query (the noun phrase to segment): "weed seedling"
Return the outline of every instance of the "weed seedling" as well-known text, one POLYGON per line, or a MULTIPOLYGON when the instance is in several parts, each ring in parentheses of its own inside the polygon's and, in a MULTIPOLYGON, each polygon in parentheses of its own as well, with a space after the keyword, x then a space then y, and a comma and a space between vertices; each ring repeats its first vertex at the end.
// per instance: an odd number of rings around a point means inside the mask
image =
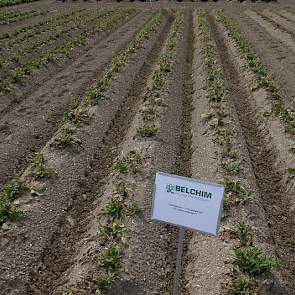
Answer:
POLYGON ((124 174, 128 172, 128 167, 124 160, 119 160, 113 165, 112 170, 119 173, 123 173, 124 174))
POLYGON ((18 220, 24 216, 23 212, 17 208, 13 207, 11 202, 15 199, 17 195, 27 189, 27 187, 18 179, 13 179, 4 186, 0 191, 0 226, 4 223, 9 220, 18 220))
POLYGON ((150 137, 155 136, 158 132, 159 130, 160 129, 154 126, 145 126, 143 127, 138 129, 138 131, 142 138, 143 137, 150 137))
POLYGON ((225 187, 225 191, 228 193, 232 193, 237 197, 236 202, 239 204, 243 205, 252 199, 252 194, 248 192, 244 186, 242 185, 240 181, 236 181, 236 182, 231 180, 227 177, 224 177, 222 183, 225 187))
POLYGON ((290 175, 295 175, 295 168, 291 167, 293 168, 288 168, 288 171, 290 175))
POLYGON ((13 221, 20 220, 24 215, 24 213, 20 210, 18 208, 14 208, 11 203, 9 199, 7 199, 3 196, 0 195, 0 225, 1 225, 7 221, 9 220, 13 221))
POLYGON ((0 197, 1 195, 3 196, 5 195, 8 199, 13 200, 17 194, 27 189, 27 188, 23 182, 19 179, 13 179, 7 183, 0 192, 0 197))
POLYGON ((148 121, 151 122, 156 118, 156 108, 153 106, 150 106, 146 107, 141 110, 140 110, 142 117, 143 121, 146 122, 148 121))
POLYGON ((224 165, 224 167, 225 171, 229 173, 238 174, 240 171, 240 162, 226 162, 224 165))
POLYGON ((140 206, 138 202, 134 201, 133 201, 131 205, 129 206, 128 211, 129 215, 131 215, 131 216, 140 214, 143 210, 140 206))
POLYGON ((116 271, 122 264, 122 259, 120 255, 120 253, 119 246, 116 244, 118 243, 113 243, 102 253, 101 258, 102 265, 104 266, 106 270, 111 271, 116 271))
POLYGON ((95 294, 97 295, 101 295, 105 293, 103 292, 106 292, 114 282, 117 279, 118 275, 117 273, 109 272, 106 275, 102 276, 97 279, 97 289, 95 294))
POLYGON ((115 194, 119 195, 122 200, 126 199, 132 192, 131 188, 130 188, 126 182, 122 181, 118 182, 115 186, 114 193, 115 194))
POLYGON ((235 225, 234 230, 242 246, 248 246, 252 244, 251 239, 250 239, 247 226, 243 223, 239 223, 235 225))
POLYGON ((136 173, 142 170, 143 162, 143 156, 141 151, 139 150, 130 150, 128 153, 127 157, 128 165, 133 173, 136 173))
POLYGON ((55 176, 56 174, 56 172, 51 168, 46 165, 44 157, 42 154, 38 154, 34 157, 33 162, 33 169, 34 167, 33 175, 35 179, 40 179, 55 176))
POLYGON ((39 196, 44 196, 47 190, 48 189, 44 186, 35 186, 37 187, 32 187, 30 188, 30 192, 32 195, 39 196))

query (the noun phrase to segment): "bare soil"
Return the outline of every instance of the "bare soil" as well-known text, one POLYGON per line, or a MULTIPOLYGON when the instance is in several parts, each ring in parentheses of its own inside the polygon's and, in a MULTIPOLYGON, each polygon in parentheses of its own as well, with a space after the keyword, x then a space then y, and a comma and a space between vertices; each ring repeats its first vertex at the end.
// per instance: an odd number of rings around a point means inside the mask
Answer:
MULTIPOLYGON (((266 254, 279 257, 283 263, 283 268, 267 277, 258 278, 263 295, 293 295, 295 288, 295 218, 295 179, 288 172, 288 168, 295 167, 295 156, 289 151, 294 144, 294 135, 286 133, 279 118, 262 116, 271 108, 274 99, 263 89, 254 89, 254 76, 243 67, 243 57, 215 17, 215 10, 221 8, 235 20, 282 90, 285 104, 294 108, 295 88, 295 63, 294 50, 295 7, 293 1, 265 3, 246 1, 242 3, 223 1, 203 3, 185 2, 181 3, 161 2, 155 3, 69 2, 38 1, 1 9, 1 11, 48 9, 51 16, 82 8, 99 9, 114 9, 131 5, 137 10, 108 31, 98 33, 88 44, 74 49, 70 57, 35 72, 25 85, 17 87, 16 96, 6 95, 0 98, 0 187, 17 176, 27 180, 30 184, 41 184, 47 187, 46 195, 37 197, 27 192, 17 198, 13 203, 27 213, 23 220, 5 223, 0 233, 0 294, 96 294, 98 279, 104 272, 100 257, 108 244, 107 239, 98 235, 99 223, 98 217, 112 195, 118 176, 111 168, 118 158, 132 149, 141 150, 144 154, 141 172, 129 172, 122 178, 132 187, 133 197, 125 200, 128 206, 136 199, 143 210, 138 216, 126 215, 123 219, 129 242, 121 252, 123 264, 119 271, 120 276, 110 287, 108 294, 131 295, 172 294, 178 233, 175 227, 150 220, 154 179, 156 171, 161 171, 216 182, 225 176, 221 147, 216 143, 214 131, 202 117, 214 110, 208 99, 208 84, 200 32, 197 26, 196 8, 205 8, 216 53, 216 63, 222 68, 222 75, 227 91, 224 103, 229 113, 230 126, 234 137, 233 147, 240 156, 241 172, 234 178, 243 180, 247 188, 253 192, 254 198, 248 205, 234 207, 223 216, 219 237, 186 231, 180 294, 203 295, 226 295, 234 274, 231 253, 239 242, 230 233, 235 224, 243 220, 252 228, 255 242, 266 254), (163 19, 158 27, 131 56, 111 83, 105 94, 107 98, 90 107, 88 120, 77 127, 75 133, 82 144, 64 149, 53 148, 51 144, 62 129, 64 111, 71 110, 72 96, 81 103, 90 86, 100 79, 113 58, 125 49, 158 8, 164 8, 163 19), (146 104, 145 95, 157 68, 176 15, 183 11, 183 24, 172 58, 172 66, 158 95, 161 102, 155 122, 160 131, 153 137, 143 139, 137 134, 142 122, 142 111, 146 104), (32 181, 30 160, 40 151, 45 156, 47 163, 59 174, 43 181, 32 181)), ((40 16, 3 27, 3 33, 40 21, 40 16)), ((43 28, 43 33, 25 41, 19 46, 25 46, 53 32, 43 28)), ((46 47, 24 58, 30 60, 46 51, 46 47)), ((85 27, 91 27, 94 23, 88 22, 85 27)), ((1 69, 1 78, 7 69, 1 69)), ((7 57, 14 51, 6 51, 7 57)))

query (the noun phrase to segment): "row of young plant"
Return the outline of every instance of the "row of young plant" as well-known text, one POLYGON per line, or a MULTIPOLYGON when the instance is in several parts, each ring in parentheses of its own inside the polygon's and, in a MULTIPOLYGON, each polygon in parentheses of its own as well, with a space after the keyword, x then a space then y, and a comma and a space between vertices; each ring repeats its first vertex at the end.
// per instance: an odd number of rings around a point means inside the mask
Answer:
MULTIPOLYGON (((127 196, 133 199, 129 207, 125 208, 125 215, 132 215, 142 212, 141 206, 133 198, 131 186, 127 181, 131 172, 134 176, 143 169, 145 157, 143 150, 134 150, 130 149, 128 153, 117 160, 113 166, 113 171, 120 175, 114 183, 119 183, 121 188, 126 188, 119 191, 123 192, 116 199, 112 198, 105 206, 103 210, 103 215, 108 214, 107 221, 112 223, 107 223, 107 226, 102 226, 99 230, 101 234, 109 239, 109 245, 101 255, 101 261, 102 265, 105 269, 105 274, 98 278, 96 294, 104 294, 119 275, 119 271, 122 264, 122 259, 124 248, 126 245, 125 241, 128 240, 122 231, 125 227, 121 225, 121 230, 118 235, 116 229, 117 223, 113 223, 114 217, 121 216, 118 214, 119 208, 124 208, 123 203, 127 196), (126 179, 123 178, 126 174, 126 179)), ((176 44, 183 27, 183 14, 179 13, 176 17, 167 38, 163 52, 160 57, 160 61, 159 68, 154 71, 151 78, 151 85, 147 87, 143 101, 145 102, 142 110, 152 109, 156 112, 156 106, 164 106, 159 94, 163 89, 167 76, 172 69, 172 61, 174 56, 176 44)), ((156 113, 152 120, 150 117, 148 123, 155 124, 156 118, 156 113)), ((118 185, 116 185, 114 191, 118 191, 118 185)), ((141 135, 141 127, 137 130, 141 135)))
POLYGON ((144 29, 139 32, 131 42, 126 49, 114 58, 111 63, 111 66, 107 68, 103 75, 101 79, 99 79, 96 83, 88 92, 87 96, 87 100, 93 104, 97 104, 101 100, 105 98, 104 93, 109 86, 110 82, 115 78, 116 73, 118 73, 122 67, 126 65, 131 55, 142 46, 144 40, 148 38, 152 32, 156 30, 158 25, 161 23, 164 11, 160 10, 153 16, 144 28, 144 29))
POLYGON ((30 42, 30 44, 26 47, 21 48, 17 50, 10 55, 8 55, 4 58, 0 60, 0 68, 8 64, 13 61, 20 63, 21 58, 36 51, 37 50, 42 47, 50 45, 53 42, 60 40, 64 40, 73 36, 73 31, 84 29, 86 29, 91 23, 97 19, 104 17, 113 13, 113 11, 106 10, 108 11, 94 11, 94 16, 90 13, 81 15, 72 20, 72 25, 67 22, 67 26, 59 31, 53 30, 51 34, 40 40, 34 42, 30 42))
POLYGON ((176 17, 172 30, 169 34, 167 42, 165 45, 165 49, 163 53, 160 57, 160 64, 159 69, 155 70, 152 77, 152 81, 145 94, 144 100, 145 102, 144 106, 140 109, 141 115, 141 125, 138 129, 138 134, 142 137, 151 137, 157 134, 160 128, 156 126, 156 120, 159 115, 159 110, 163 103, 160 97, 160 92, 164 85, 167 76, 171 70, 173 57, 178 38, 180 32, 183 27, 183 14, 179 13, 176 17))
POLYGON ((20 34, 15 36, 13 36, 7 39, 0 40, 1 48, 4 54, 10 51, 8 50, 14 51, 14 46, 20 44, 32 43, 32 38, 36 43, 47 37, 42 36, 46 33, 52 34, 62 30, 69 26, 73 26, 81 20, 81 19, 86 18, 91 14, 91 10, 80 10, 73 14, 63 14, 63 18, 57 17, 48 19, 43 25, 39 26, 39 23, 36 23, 35 26, 29 25, 31 29, 26 32, 20 34))
POLYGON ((59 25, 62 25, 76 16, 88 10, 84 9, 79 9, 53 17, 48 19, 42 20, 36 23, 17 28, 11 31, 4 32, 0 34, 0 44, 6 48, 8 47, 4 42, 8 40, 11 47, 14 44, 19 43, 35 35, 40 34, 44 30, 52 29, 59 25), (15 38, 22 34, 25 34, 20 38, 15 38))
POLYGON ((48 14, 47 13, 47 11, 35 10, 31 10, 33 11, 23 11, 25 12, 19 11, 5 13, 0 13, 0 25, 8 24, 14 22, 22 20, 31 18, 35 16, 44 15, 48 14))
POLYGON ((134 179, 138 173, 142 170, 144 163, 144 155, 141 150, 131 149, 126 155, 122 154, 112 166, 113 174, 112 184, 113 190, 112 194, 102 209, 102 210, 98 217, 100 226, 99 227, 98 232, 103 241, 105 248, 100 255, 100 261, 102 268, 96 282, 96 290, 95 294, 100 295, 105 294, 114 282, 114 281, 120 277, 120 269, 123 264, 123 259, 124 251, 128 245, 129 240, 125 223, 125 219, 141 213, 142 209, 140 205, 135 199, 133 185, 128 179, 134 179))
MULTIPOLYGON (((113 194, 103 208, 99 217, 99 221, 100 225, 99 232, 105 239, 106 246, 105 250, 101 253, 100 260, 103 270, 97 280, 96 294, 105 294, 112 284, 120 275, 124 250, 128 244, 127 230, 124 224, 124 219, 128 216, 140 213, 142 210, 140 206, 134 199, 132 186, 129 180, 142 170, 145 157, 142 150, 132 149, 120 156, 114 164, 112 169, 114 173, 112 180, 113 194)), ((156 90, 159 96, 159 92, 164 85, 164 79, 170 70, 174 49, 182 24, 182 16, 178 15, 175 20, 167 40, 164 51, 160 58, 160 68, 155 71, 152 76, 153 88, 148 88, 146 93, 151 93, 151 89, 156 90), (156 76, 161 78, 161 86, 154 80, 156 76)), ((125 65, 130 55, 141 46, 144 40, 148 38, 151 33, 156 30, 163 16, 163 12, 159 11, 156 15, 154 15, 143 30, 137 34, 130 46, 120 55, 120 59, 115 58, 116 63, 120 60, 122 61, 121 66, 125 65)), ((98 82, 98 85, 104 85, 104 88, 99 88, 99 96, 87 96, 87 100, 95 104, 104 97, 104 93, 110 83, 113 76, 117 71, 113 71, 114 67, 112 65, 105 73, 103 79, 98 82), (106 78, 111 80, 104 80, 106 78)), ((72 289, 63 294, 76 294, 72 289)))
POLYGON ((71 145, 81 143, 80 139, 75 136, 75 130, 79 125, 81 123, 89 119, 88 113, 87 109, 92 105, 96 105, 101 100, 106 98, 104 94, 109 87, 112 80, 116 78, 116 74, 127 64, 130 58, 142 45, 145 40, 150 38, 151 34, 156 31, 162 20, 164 14, 163 10, 160 10, 154 14, 141 31, 137 33, 126 49, 113 58, 109 67, 104 72, 101 78, 92 86, 87 90, 81 104, 79 104, 79 100, 72 99, 72 110, 64 112, 64 119, 67 124, 61 129, 61 131, 55 139, 53 145, 60 148, 64 148, 71 145))
MULTIPOLYGON (((31 186, 27 182, 17 178, 18 179, 13 179, 4 185, 2 189, 0 189, 0 229, 4 230, 9 228, 4 224, 8 221, 16 221, 21 219, 25 217, 25 213, 16 206, 13 202, 22 194, 27 192, 33 195, 40 196, 46 194, 46 188, 43 186, 31 186)), ((33 179, 38 180, 42 179, 56 175, 56 172, 46 164, 45 160, 42 154, 38 154, 33 158, 32 169, 32 175, 33 179)))
POLYGON ((13 92, 14 89, 13 84, 23 82, 25 78, 32 74, 34 69, 36 69, 53 62, 58 62, 61 58, 68 57, 71 52, 77 47, 82 45, 86 45, 88 41, 96 35, 96 34, 110 29, 117 23, 122 20, 126 18, 136 10, 133 8, 126 8, 124 9, 119 9, 111 15, 106 16, 101 18, 94 27, 86 31, 81 33, 77 36, 72 37, 71 39, 61 46, 51 49, 42 56, 35 59, 26 64, 19 67, 13 70, 0 80, 0 92, 2 95, 6 93, 13 92))
POLYGON ((0 0, 0 7, 3 7, 15 5, 25 3, 31 3, 29 2, 39 1, 37 0, 0 0))
MULTIPOLYGON (((254 73, 256 80, 257 88, 263 88, 271 94, 273 98, 272 108, 271 112, 265 112, 264 116, 269 116, 274 115, 278 117, 283 124, 286 131, 292 135, 295 135, 295 111, 284 104, 284 101, 288 101, 283 96, 282 92, 276 82, 271 76, 266 66, 264 65, 259 57, 252 48, 251 44, 246 40, 240 32, 236 23, 231 19, 225 15, 223 10, 219 10, 217 13, 218 19, 224 26, 229 36, 235 43, 242 53, 245 62, 245 66, 252 72, 254 73)), ((287 171, 291 174, 295 174, 295 167, 289 167, 287 171)), ((295 152, 295 148, 291 147, 289 152, 295 152)))
MULTIPOLYGON (((213 41, 204 10, 197 10, 198 25, 201 33, 202 49, 207 72, 208 96, 212 112, 204 115, 204 119, 209 123, 215 134, 215 142, 220 145, 222 153, 221 156, 222 164, 225 176, 222 182, 225 188, 226 195, 224 204, 225 219, 233 206, 239 206, 246 205, 253 197, 240 180, 241 164, 238 152, 234 147, 235 133, 232 127, 232 121, 229 114, 226 99, 226 91, 222 76, 222 71, 218 64, 213 41)), ((234 268, 233 273, 233 279, 231 283, 228 287, 228 295, 246 294, 251 295, 259 294, 259 284, 257 279, 262 275, 268 275, 272 270, 280 267, 280 263, 277 259, 268 257, 264 255, 261 249, 254 245, 249 233, 250 227, 244 222, 239 222, 232 230, 238 238, 240 242, 234 249, 232 255, 234 268)))
MULTIPOLYGON (((89 103, 88 95, 89 91, 86 91, 86 95, 80 104, 78 99, 73 99, 72 103, 73 109, 64 113, 64 123, 54 139, 53 143, 50 145, 54 148, 58 148, 62 149, 77 144, 81 144, 81 142, 75 135, 75 131, 79 126, 82 123, 89 119, 88 113, 89 103)), ((0 226, 6 222, 15 220, 24 215, 22 211, 17 208, 13 203, 16 197, 20 194, 29 191, 34 194, 42 194, 47 190, 43 187, 36 187, 32 188, 27 184, 25 182, 18 179, 13 179, 5 185, 0 191, 0 226), (18 188, 11 191, 10 187, 16 187, 18 188)), ((132 54, 136 52, 142 45, 145 40, 150 38, 151 34, 156 30, 162 19, 163 15, 163 11, 162 10, 155 13, 145 25, 141 31, 137 33, 133 40, 130 44, 128 48, 118 55, 119 57, 124 58, 124 64, 126 64, 130 58, 132 54)), ((34 180, 41 180, 45 178, 56 176, 56 172, 48 166, 43 154, 37 154, 32 161, 32 176, 34 180)), ((118 68, 118 63, 123 66, 120 58, 115 57, 112 62, 106 73, 112 73, 112 80, 114 74, 118 73, 121 66, 118 68), (116 71, 111 71, 112 69, 116 69, 116 71)), ((98 81, 104 81, 102 79, 98 81)))

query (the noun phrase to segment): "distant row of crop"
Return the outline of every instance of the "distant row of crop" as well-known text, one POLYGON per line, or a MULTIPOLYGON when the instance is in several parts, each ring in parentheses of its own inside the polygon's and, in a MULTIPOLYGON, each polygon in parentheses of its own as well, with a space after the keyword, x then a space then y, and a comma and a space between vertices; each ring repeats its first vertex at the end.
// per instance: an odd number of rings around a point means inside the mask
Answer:
POLYGON ((33 10, 31 11, 23 11, 5 12, 0 12, 0 25, 8 24, 14 22, 26 19, 31 18, 35 16, 41 15, 45 15, 47 12, 48 11, 33 10))
POLYGON ((67 57, 73 49, 79 46, 87 44, 89 40, 95 36, 96 34, 107 30, 111 28, 118 22, 122 20, 135 11, 134 9, 130 8, 124 9, 119 9, 106 14, 97 20, 96 24, 91 28, 89 28, 82 32, 77 35, 73 36, 64 44, 55 47, 50 49, 42 55, 32 60, 27 63, 23 64, 6 74, 0 81, 0 91, 1 95, 9 92, 13 92, 14 88, 13 84, 20 83, 24 83, 24 79, 32 74, 33 70, 54 62, 56 63, 62 59, 62 57, 67 57))
POLYGON ((91 22, 103 17, 106 17, 112 13, 112 11, 106 11, 96 12, 91 15, 90 13, 86 14, 82 10, 82 13, 75 18, 72 22, 68 21, 61 30, 57 30, 57 27, 52 29, 45 38, 40 38, 39 40, 31 42, 28 46, 25 46, 11 52, 6 56, 0 59, 0 68, 7 64, 14 61, 15 62, 20 63, 21 58, 22 58, 26 55, 31 54, 37 50, 42 47, 47 46, 51 43, 58 41, 60 39, 66 40, 72 37, 75 32, 79 29, 83 29, 86 30, 88 26, 91 22))
POLYGON ((0 0, 0 7, 10 6, 18 4, 27 3, 35 1, 38 1, 36 0, 0 0))

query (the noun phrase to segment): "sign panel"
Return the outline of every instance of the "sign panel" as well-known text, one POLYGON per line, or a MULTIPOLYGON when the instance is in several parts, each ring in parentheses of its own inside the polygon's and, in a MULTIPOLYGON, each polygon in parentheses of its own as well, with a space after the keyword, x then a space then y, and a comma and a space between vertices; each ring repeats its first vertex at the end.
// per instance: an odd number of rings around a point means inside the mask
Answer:
POLYGON ((222 210, 224 191, 224 187, 218 184, 214 184, 202 181, 165 173, 157 172, 156 177, 152 213, 152 219, 162 221, 196 231, 200 231, 208 234, 217 235, 219 229, 222 210))

